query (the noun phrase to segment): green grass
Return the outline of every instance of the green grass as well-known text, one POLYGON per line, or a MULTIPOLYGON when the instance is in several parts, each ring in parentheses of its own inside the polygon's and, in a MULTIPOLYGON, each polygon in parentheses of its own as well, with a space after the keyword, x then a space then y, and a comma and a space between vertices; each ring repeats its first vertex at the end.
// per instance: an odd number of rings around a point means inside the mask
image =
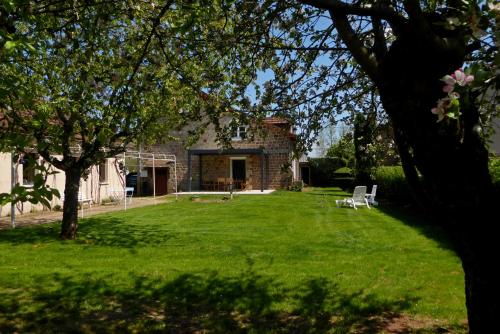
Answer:
POLYGON ((212 196, 195 203, 187 197, 159 205, 92 217, 81 222, 77 241, 58 241, 59 225, 51 225, 0 231, 0 332, 161 332, 188 333, 205 330, 215 333, 290 333, 372 333, 383 332, 384 324, 391 319, 412 319, 424 325, 420 329, 406 332, 433 333, 440 326, 462 333, 461 323, 466 318, 461 265, 440 231, 398 210, 361 208, 357 210, 335 207, 334 200, 346 195, 337 189, 315 189, 304 193, 278 192, 268 196, 237 196, 232 201, 222 201, 212 196))

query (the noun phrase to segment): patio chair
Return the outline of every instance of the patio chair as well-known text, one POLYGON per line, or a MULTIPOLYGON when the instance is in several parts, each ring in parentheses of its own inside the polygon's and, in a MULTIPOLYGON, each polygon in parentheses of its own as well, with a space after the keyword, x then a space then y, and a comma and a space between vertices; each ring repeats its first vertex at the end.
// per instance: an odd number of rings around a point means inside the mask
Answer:
POLYGON ((371 193, 365 195, 366 198, 369 204, 373 206, 377 206, 378 204, 378 203, 375 199, 377 189, 377 185, 374 185, 373 184, 371 193))
POLYGON ((217 180, 217 191, 225 191, 226 189, 226 178, 222 177, 218 177, 217 180))
POLYGON ((346 198, 342 200, 336 200, 336 203, 337 207, 343 206, 347 206, 352 207, 357 210, 357 206, 362 205, 366 205, 370 210, 370 206, 365 196, 366 194, 366 186, 356 186, 353 193, 352 197, 346 198))
POLYGON ((126 198, 124 199, 129 199, 128 200, 129 205, 132 201, 133 194, 134 192, 134 188, 132 187, 126 187, 125 190, 125 196, 126 198))

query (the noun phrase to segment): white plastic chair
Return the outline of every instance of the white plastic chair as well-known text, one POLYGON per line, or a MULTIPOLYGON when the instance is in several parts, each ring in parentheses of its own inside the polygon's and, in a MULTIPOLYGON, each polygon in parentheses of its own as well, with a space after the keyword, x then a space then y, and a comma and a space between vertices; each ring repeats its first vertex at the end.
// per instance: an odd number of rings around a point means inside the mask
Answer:
MULTIPOLYGON (((81 210, 81 218, 83 218, 84 214, 84 207, 83 209, 84 203, 88 203, 90 210, 92 207, 92 199, 85 196, 83 194, 80 190, 78 193, 78 203, 80 204, 81 210)), ((63 193, 60 198, 63 203, 65 201, 65 197, 64 193, 63 193)))
POLYGON ((366 186, 356 186, 353 193, 352 197, 343 199, 344 200, 336 200, 336 203, 337 207, 342 206, 347 206, 352 207, 357 210, 357 206, 362 205, 366 205, 370 210, 370 206, 366 197, 366 186))
POLYGON ((132 201, 133 194, 134 192, 134 188, 132 187, 126 187, 125 190, 125 194, 126 200, 128 197, 128 203, 130 204, 132 201))
POLYGON ((377 185, 374 185, 373 184, 371 193, 365 195, 366 198, 369 204, 373 206, 377 206, 378 204, 378 203, 375 199, 377 189, 377 185))

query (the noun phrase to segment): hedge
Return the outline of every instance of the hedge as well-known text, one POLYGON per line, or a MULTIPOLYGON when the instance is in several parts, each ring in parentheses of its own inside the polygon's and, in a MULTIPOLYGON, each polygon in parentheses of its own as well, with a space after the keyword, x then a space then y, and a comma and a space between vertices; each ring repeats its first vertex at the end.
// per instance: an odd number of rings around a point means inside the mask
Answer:
POLYGON ((403 170, 401 166, 384 166, 376 168, 374 175, 374 182, 377 186, 377 197, 385 199, 392 202, 403 203, 411 203, 413 200, 410 188, 405 178, 403 170))

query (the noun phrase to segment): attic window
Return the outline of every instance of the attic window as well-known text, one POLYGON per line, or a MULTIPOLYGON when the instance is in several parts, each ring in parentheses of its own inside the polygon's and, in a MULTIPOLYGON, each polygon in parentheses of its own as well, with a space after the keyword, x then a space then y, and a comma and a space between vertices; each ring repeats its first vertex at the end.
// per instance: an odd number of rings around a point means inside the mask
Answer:
POLYGON ((247 139, 246 138, 247 136, 246 137, 247 127, 245 126, 238 126, 232 133, 232 140, 237 140, 235 141, 247 139))

